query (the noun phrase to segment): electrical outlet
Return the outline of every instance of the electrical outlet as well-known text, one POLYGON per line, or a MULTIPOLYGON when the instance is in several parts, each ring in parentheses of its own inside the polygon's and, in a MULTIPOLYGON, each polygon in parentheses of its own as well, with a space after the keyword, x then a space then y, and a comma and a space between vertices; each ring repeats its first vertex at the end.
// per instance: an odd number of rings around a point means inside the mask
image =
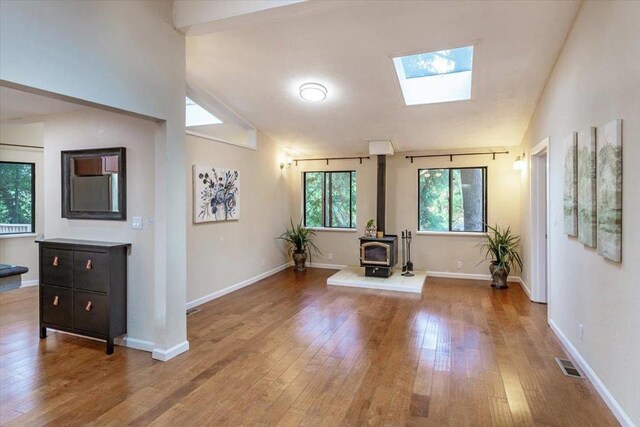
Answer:
POLYGON ((262 259, 261 261, 261 265, 264 267, 266 264, 265 259, 262 259))
POLYGON ((583 338, 583 324, 579 323, 578 326, 578 334, 581 341, 583 338))
POLYGON ((463 268, 463 264, 462 261, 457 261, 457 269, 461 269, 463 268))
POLYGON ((143 218, 140 216, 134 216, 132 219, 132 229, 142 229, 143 227, 143 218))
POLYGON ((154 218, 150 217, 147 220, 147 224, 150 225, 154 225, 154 218))
POLYGON ((333 259, 333 255, 332 253, 328 253, 327 258, 329 259, 327 260, 331 260, 333 259))

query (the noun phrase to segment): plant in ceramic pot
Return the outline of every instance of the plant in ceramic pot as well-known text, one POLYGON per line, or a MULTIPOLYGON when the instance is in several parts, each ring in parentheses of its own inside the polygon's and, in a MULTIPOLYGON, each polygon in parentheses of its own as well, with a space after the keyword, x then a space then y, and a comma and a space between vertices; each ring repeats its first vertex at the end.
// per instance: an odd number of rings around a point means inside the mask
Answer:
POLYGON ((512 268, 516 265, 522 270, 522 261, 519 253, 517 249, 520 243, 520 236, 512 233, 510 226, 502 230, 497 224, 495 227, 487 226, 489 230, 486 236, 486 240, 479 244, 485 255, 485 259, 491 259, 490 272, 492 276, 492 287, 499 289, 503 289, 508 288, 507 282, 508 276, 512 268))
POLYGON ((290 249, 294 263, 294 271, 299 272, 304 271, 307 257, 312 249, 317 253, 321 253, 314 242, 315 232, 312 230, 303 226, 301 222, 296 225, 294 225, 291 219, 291 228, 287 227, 284 232, 276 238, 287 241, 290 245, 290 249))
POLYGON ((366 225, 365 233, 365 237, 376 237, 376 233, 377 229, 374 219, 369 219, 366 225))

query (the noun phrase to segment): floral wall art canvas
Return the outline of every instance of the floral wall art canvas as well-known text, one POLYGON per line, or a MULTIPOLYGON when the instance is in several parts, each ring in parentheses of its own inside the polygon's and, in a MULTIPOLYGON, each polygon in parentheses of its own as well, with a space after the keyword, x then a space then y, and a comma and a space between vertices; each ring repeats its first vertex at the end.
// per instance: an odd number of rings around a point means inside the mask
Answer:
POLYGON ((240 218, 240 180, 238 171, 223 169, 209 166, 197 165, 193 165, 193 209, 194 223, 236 220, 240 218))
POLYGON ((576 153, 576 133, 574 132, 563 140, 564 160, 564 179, 563 202, 564 232, 572 237, 577 235, 577 170, 576 153))
POLYGON ((578 133, 577 148, 578 188, 577 192, 578 198, 578 237, 580 242, 589 247, 596 248, 596 135, 596 127, 591 127, 578 133))
POLYGON ((598 254, 612 261, 621 262, 622 248, 622 137, 622 120, 615 120, 605 125, 597 128, 597 228, 598 254))

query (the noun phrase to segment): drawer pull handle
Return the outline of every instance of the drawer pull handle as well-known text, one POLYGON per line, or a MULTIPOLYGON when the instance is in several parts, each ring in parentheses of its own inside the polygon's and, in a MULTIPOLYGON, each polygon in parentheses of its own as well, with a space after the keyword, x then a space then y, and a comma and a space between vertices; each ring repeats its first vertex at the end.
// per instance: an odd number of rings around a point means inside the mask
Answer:
POLYGON ((86 264, 86 269, 88 270, 92 269, 92 261, 89 259, 86 264))
POLYGON ((53 260, 52 266, 57 267, 59 263, 59 261, 58 256, 55 256, 53 260))
POLYGON ((53 300, 53 304, 54 306, 58 306, 59 302, 59 297, 57 296, 55 296, 53 300))
POLYGON ((90 311, 92 309, 93 305, 91 301, 89 301, 86 306, 85 309, 86 311, 90 311))

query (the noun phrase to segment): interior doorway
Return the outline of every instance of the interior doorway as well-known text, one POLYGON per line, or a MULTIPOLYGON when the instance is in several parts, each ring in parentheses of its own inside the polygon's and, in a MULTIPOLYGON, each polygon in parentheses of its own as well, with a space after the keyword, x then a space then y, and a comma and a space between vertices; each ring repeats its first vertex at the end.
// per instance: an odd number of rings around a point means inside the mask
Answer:
POLYGON ((530 202, 531 210, 531 252, 532 256, 531 299, 536 302, 543 303, 548 303, 549 295, 548 267, 549 263, 549 235, 548 231, 549 219, 549 205, 548 200, 549 190, 549 139, 548 137, 532 148, 530 157, 531 161, 530 190, 531 198, 530 202))

